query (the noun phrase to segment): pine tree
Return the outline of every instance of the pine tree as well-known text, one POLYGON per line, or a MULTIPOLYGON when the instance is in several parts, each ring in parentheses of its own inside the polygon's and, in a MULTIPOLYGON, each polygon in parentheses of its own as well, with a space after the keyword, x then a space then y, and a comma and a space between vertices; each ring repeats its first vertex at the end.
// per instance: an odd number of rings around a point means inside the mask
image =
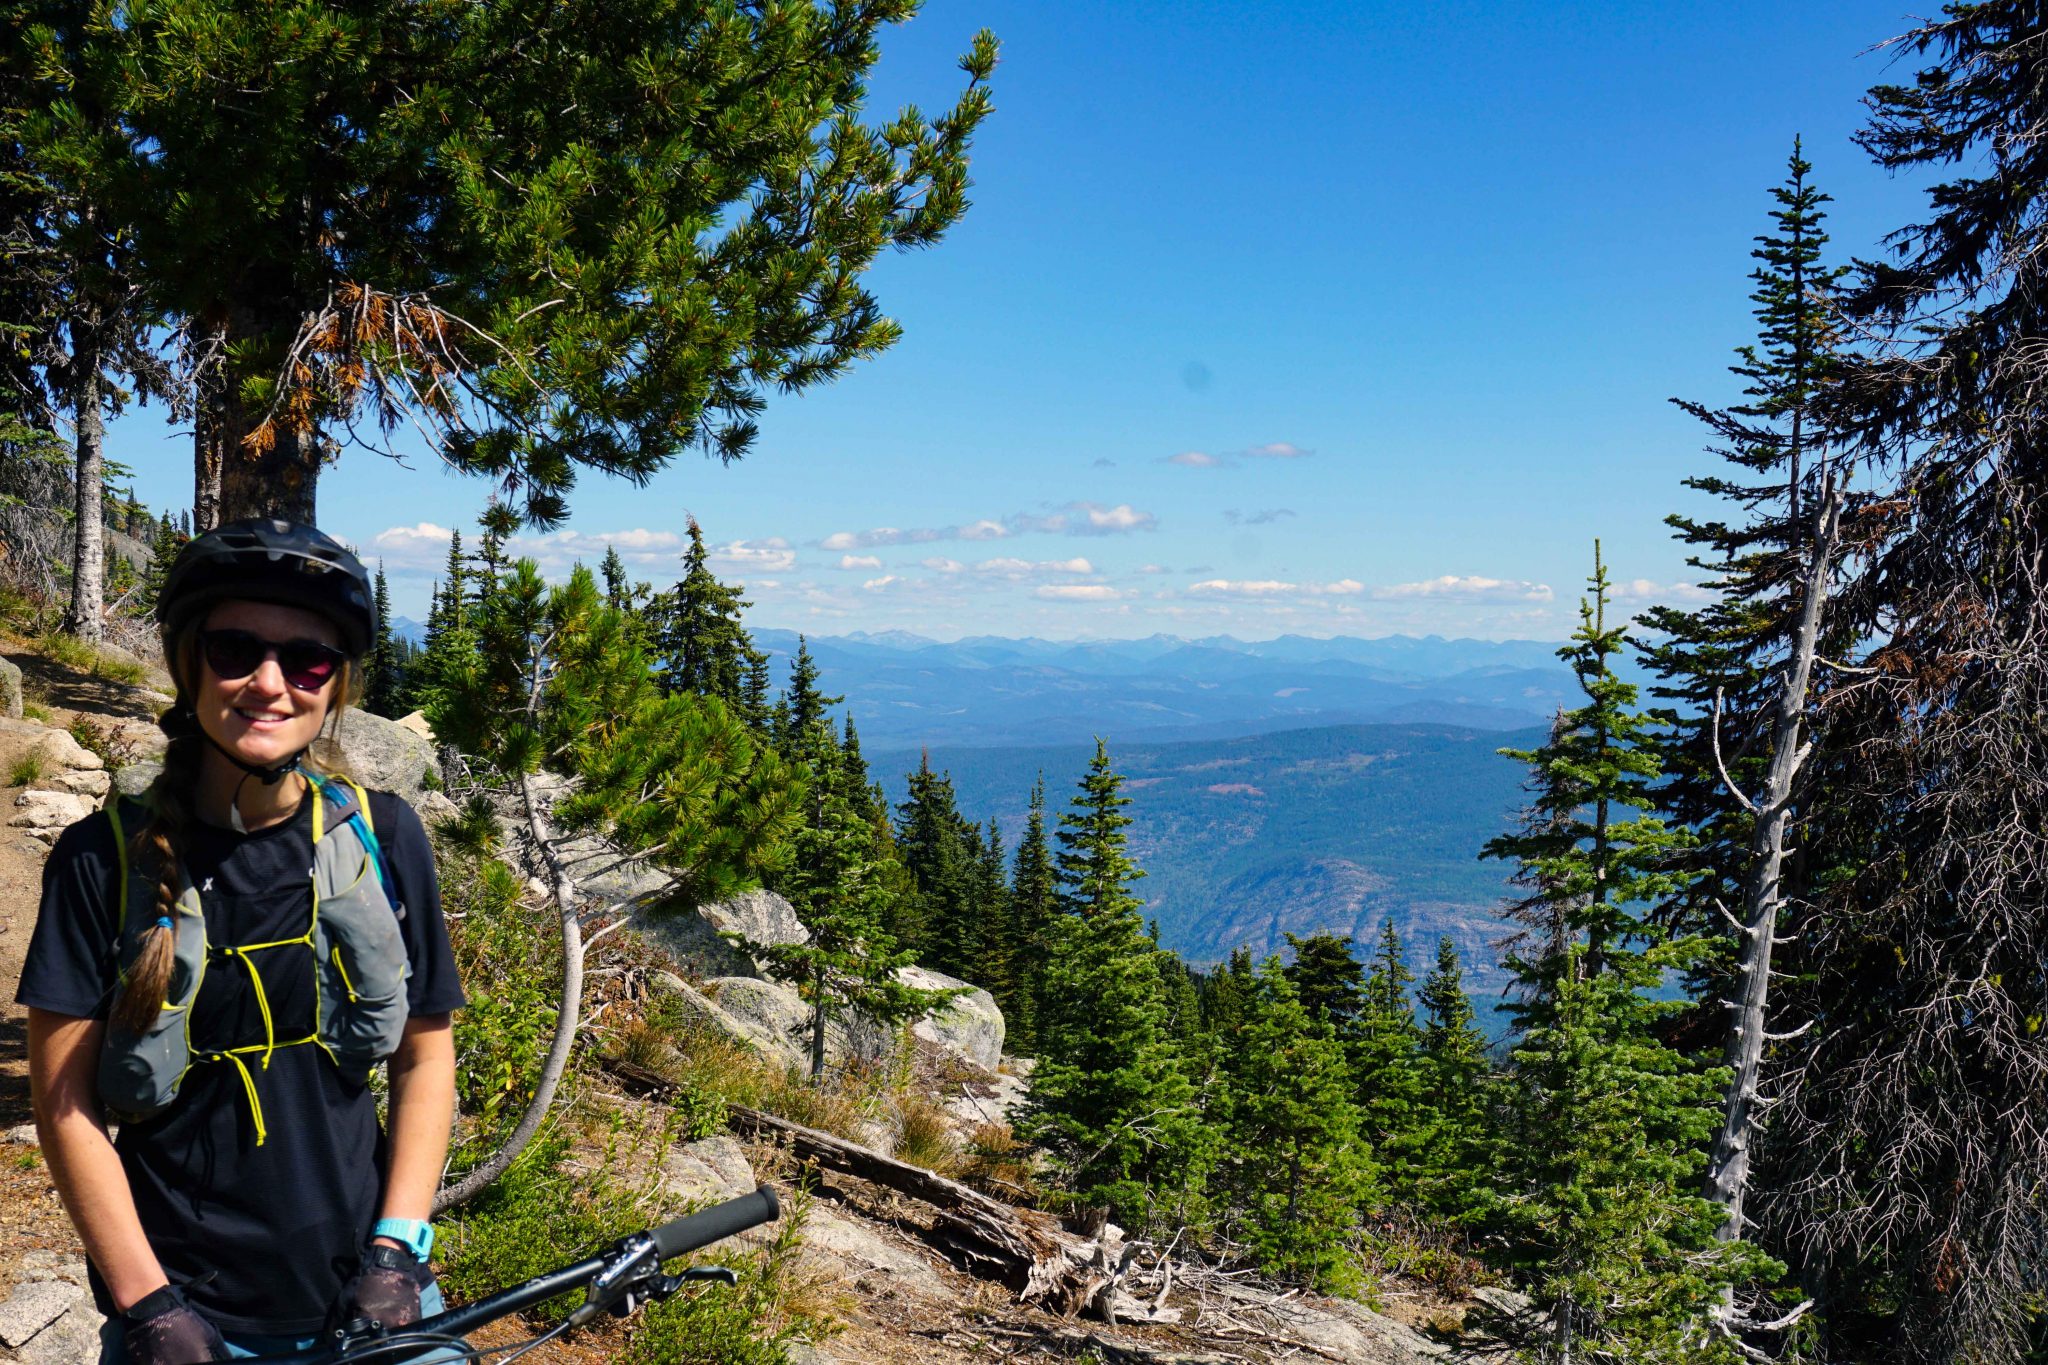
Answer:
POLYGON ((1350 1242, 1361 1213, 1375 1200, 1374 1167, 1351 1095, 1351 1073, 1345 1052, 1327 1023, 1308 1012, 1278 960, 1269 960, 1259 973, 1223 1077, 1221 1160, 1214 1176, 1232 1236, 1247 1245, 1253 1259, 1265 1272, 1340 1294, 1357 1288, 1358 1274, 1350 1242))
POLYGON ((1660 979, 1658 954, 1610 959, 1598 974, 1586 969, 1584 947, 1572 947, 1545 1018, 1528 1029, 1513 1055, 1513 1117, 1508 1135, 1509 1181, 1500 1206, 1503 1229, 1537 1306, 1550 1317, 1550 1329, 1538 1360, 1564 1362, 1590 1358, 1735 1362, 1746 1358, 1732 1341, 1713 1332, 1712 1321, 1729 1287, 1771 1267, 1744 1244, 1715 1241, 1720 1211, 1696 1193, 1703 1148, 1717 1118, 1720 1075, 1694 1067, 1654 1038, 1658 1026, 1672 1011, 1649 998, 1660 979))
POLYGON ((138 596, 138 608, 147 613, 154 613, 163 582, 185 541, 170 513, 166 510, 157 521, 150 545, 150 562, 144 573, 138 596))
MULTIPOLYGON (((915 8, 727 10, 634 3, 512 12, 458 5, 423 23, 415 6, 390 0, 297 8, 283 22, 271 7, 165 0, 90 25, 57 65, 72 109, 119 111, 91 180, 131 192, 102 230, 133 229, 138 290, 205 342, 194 425, 198 523, 274 514, 313 524, 318 477, 344 438, 379 445, 379 426, 414 419, 450 465, 517 493, 522 520, 559 525, 579 469, 645 480, 685 449, 744 456, 769 395, 805 390, 888 348, 900 334, 863 278, 884 250, 930 246, 965 212, 968 148, 989 107, 995 40, 980 34, 965 58, 966 90, 942 112, 865 121, 869 80, 884 34, 915 8), (720 133, 707 139, 702 111, 716 109, 720 133)), ((37 69, 26 53, 8 53, 0 69, 37 69)), ((66 164, 53 155, 32 164, 46 174, 66 164)))
POLYGON ((1144 932, 1130 884, 1142 875, 1127 854, 1121 781, 1099 739, 1096 754, 1060 827, 1058 865, 1061 917, 1055 934, 1039 1028, 1040 1057, 1021 1130, 1050 1149, 1072 1198, 1083 1207, 1104 1207, 1125 1227, 1146 1228, 1164 1209, 1185 1208, 1199 1197, 1207 1155, 1193 1088, 1178 1052, 1166 1035, 1154 944, 1144 932))
POLYGON ((1226 959, 1202 975, 1197 990, 1206 1050, 1212 1057, 1226 1050, 1241 1038, 1251 1013, 1256 971, 1251 949, 1242 946, 1233 950, 1226 959))
POLYGON ((1925 206, 1837 298, 1848 330, 1869 338, 1846 355, 1820 403, 1834 457, 1870 484, 1843 524, 1851 559, 1835 600, 1854 647, 1829 692, 1811 814, 1798 831, 1809 889, 1798 913, 1797 969, 1779 1029, 1804 1028, 1771 1118, 1760 1220, 1778 1230, 1829 1312, 1829 1348, 1845 1360, 2005 1362, 2037 1358, 2043 1335, 2039 1270, 2048 1260, 2040 1192, 2048 1186, 2048 1136, 2038 1118, 2048 1045, 2048 916, 2048 768, 2037 757, 2048 678, 2048 586, 2039 549, 2048 462, 2040 439, 2043 299, 2048 297, 2048 153, 2037 134, 2048 105, 2036 68, 2045 22, 2038 5, 1990 0, 1948 5, 1888 46, 1920 70, 1868 92, 1869 122, 1856 139, 1880 166, 1926 186, 1925 206))

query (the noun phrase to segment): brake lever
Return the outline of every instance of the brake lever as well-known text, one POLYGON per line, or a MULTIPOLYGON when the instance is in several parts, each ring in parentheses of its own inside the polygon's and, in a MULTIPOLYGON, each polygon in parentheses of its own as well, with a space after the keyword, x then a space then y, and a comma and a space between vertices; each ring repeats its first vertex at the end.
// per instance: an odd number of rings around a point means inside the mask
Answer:
POLYGON ((623 1240, 618 1247, 617 1253, 590 1282, 585 1303, 572 1312, 566 1325, 571 1329, 581 1328, 605 1310, 620 1312, 618 1304, 625 1304, 624 1312, 631 1312, 643 1287, 651 1280, 660 1278, 658 1253, 653 1238, 643 1232, 623 1240))

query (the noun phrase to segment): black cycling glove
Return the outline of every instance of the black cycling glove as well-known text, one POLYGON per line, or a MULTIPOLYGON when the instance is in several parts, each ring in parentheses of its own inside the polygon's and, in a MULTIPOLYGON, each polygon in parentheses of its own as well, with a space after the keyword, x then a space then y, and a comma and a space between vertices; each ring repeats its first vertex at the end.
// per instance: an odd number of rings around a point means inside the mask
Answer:
POLYGON ((181 1289, 168 1285, 139 1300, 121 1315, 128 1325, 123 1338, 127 1359, 134 1365, 188 1365, 230 1359, 228 1349, 218 1329, 189 1305, 181 1289))
POLYGON ((365 1251, 358 1273, 342 1288, 342 1322, 367 1318, 393 1330, 412 1325, 420 1319, 423 1270, 411 1251, 373 1242, 365 1251))

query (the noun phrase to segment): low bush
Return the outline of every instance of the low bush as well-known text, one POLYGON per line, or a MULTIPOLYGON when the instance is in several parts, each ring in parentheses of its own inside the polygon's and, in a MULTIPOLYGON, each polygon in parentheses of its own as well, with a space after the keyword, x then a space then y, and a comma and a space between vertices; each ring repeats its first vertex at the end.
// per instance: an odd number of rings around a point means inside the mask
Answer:
POLYGON ((912 1094, 904 1097, 899 1104, 899 1133, 896 1156, 906 1162, 945 1176, 955 1175, 963 1164, 963 1154, 954 1138, 948 1115, 942 1107, 923 1096, 912 1094))
POLYGON ((100 758, 110 773, 133 762, 136 747, 130 742, 117 736, 109 727, 87 716, 78 716, 68 727, 70 735, 82 747, 100 758))
POLYGON ((40 752, 32 751, 15 761, 9 770, 6 785, 13 787, 27 787, 40 780, 45 775, 40 752))

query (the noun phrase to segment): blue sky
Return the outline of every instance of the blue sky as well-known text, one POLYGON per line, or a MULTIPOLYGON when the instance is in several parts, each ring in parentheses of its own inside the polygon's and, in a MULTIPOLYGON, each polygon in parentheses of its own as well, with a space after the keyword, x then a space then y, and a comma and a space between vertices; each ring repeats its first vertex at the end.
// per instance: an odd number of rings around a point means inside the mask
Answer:
MULTIPOLYGON (((1868 85, 1911 73, 1870 48, 1908 25, 1897 0, 1822 4, 1120 3, 930 0, 916 21, 885 36, 873 108, 943 107, 959 88, 954 60, 983 25, 1003 40, 994 111, 975 144, 973 209, 938 248, 885 259, 869 277, 904 341, 829 388, 771 402, 755 453, 736 466, 687 455, 644 488, 587 477, 567 530, 521 544, 553 572, 616 542, 642 579, 670 582, 686 513, 698 516, 726 577, 746 583, 757 627, 1090 637, 1414 633, 1554 639, 1569 629, 1596 535, 1629 604, 1697 595, 1662 518, 1688 505, 1678 481, 1708 463, 1699 429, 1665 400, 1731 398, 1730 349, 1749 338, 1748 257, 1796 132, 1827 191, 1837 254, 1866 256, 1920 208, 1919 187, 1877 172, 1850 142, 1868 85)), ((408 467, 353 449, 320 482, 322 525, 388 566, 398 611, 421 617, 449 527, 471 528, 488 490, 416 456, 408 467)), ((189 440, 146 409, 116 423, 109 444, 153 507, 189 504, 189 440)))

